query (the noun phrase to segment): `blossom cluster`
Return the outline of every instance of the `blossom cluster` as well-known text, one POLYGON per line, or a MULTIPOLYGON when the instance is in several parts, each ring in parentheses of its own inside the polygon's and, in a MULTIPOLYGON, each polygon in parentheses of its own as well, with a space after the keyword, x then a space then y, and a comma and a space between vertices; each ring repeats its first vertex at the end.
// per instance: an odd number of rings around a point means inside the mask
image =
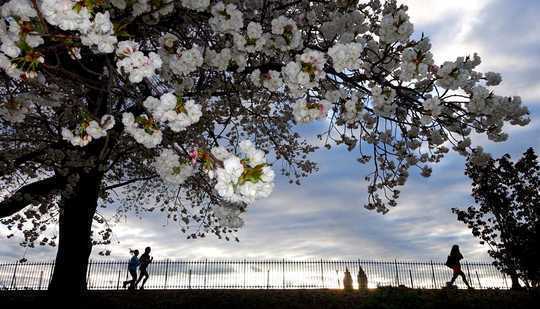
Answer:
POLYGON ((122 113, 122 122, 124 126, 125 131, 134 138, 137 142, 141 144, 147 148, 154 148, 162 142, 162 132, 157 126, 153 118, 148 116, 144 114, 136 117, 131 113, 122 113))
POLYGON ((331 103, 327 100, 324 99, 316 102, 309 102, 303 98, 296 101, 293 107, 293 114, 294 118, 297 123, 307 123, 318 119, 322 119, 326 117, 329 109, 331 108, 331 103))
POLYGON ((143 52, 139 50, 139 44, 133 41, 120 41, 116 53, 116 54, 119 59, 116 63, 118 72, 128 74, 130 82, 135 83, 139 83, 145 78, 155 75, 157 69, 161 68, 162 61, 158 54, 151 52, 146 56, 143 52))
POLYGON ((84 120, 78 127, 74 132, 65 127, 62 128, 61 132, 63 139, 70 142, 74 146, 84 147, 90 143, 94 139, 99 139, 103 137, 107 136, 107 131, 113 128, 115 124, 115 118, 111 115, 104 115, 101 119, 99 123, 95 120, 84 120))
POLYGON ((43 16, 50 25, 57 26, 64 31, 78 31, 81 35, 81 43, 86 46, 94 48, 95 51, 101 53, 113 53, 117 39, 115 35, 109 12, 102 13, 100 12, 94 15, 90 8, 81 5, 81 1, 69 0, 43 0, 40 9, 43 16))
POLYGON ((414 30, 413 24, 409 21, 409 17, 404 9, 397 9, 399 10, 390 13, 383 16, 380 27, 380 33, 379 33, 381 41, 390 44, 397 42, 403 43, 407 42, 414 30))
POLYGON ((36 18, 37 14, 29 0, 16 1, 12 0, 2 5, 1 10, 0 31, 0 68, 4 71, 11 77, 16 79, 21 78, 32 78, 36 76, 36 70, 38 66, 44 62, 43 56, 39 53, 33 50, 44 43, 43 38, 38 35, 33 34, 35 26, 32 20, 36 18))
POLYGON ((0 103, 0 116, 6 120, 13 123, 22 123, 25 119, 26 115, 31 112, 32 108, 32 104, 26 100, 19 100, 15 98, 5 101, 7 102, 0 103))
POLYGON ((247 27, 246 35, 242 35, 238 33, 234 33, 234 44, 236 49, 250 53, 254 53, 263 49, 267 41, 267 36, 263 35, 263 30, 261 24, 254 22, 250 22, 247 27))
POLYGON ((360 118, 360 117, 363 113, 363 104, 361 100, 357 95, 353 95, 350 99, 346 100, 343 106, 344 106, 344 112, 343 110, 342 116, 345 121, 350 124, 356 123, 360 118))
POLYGON ((271 91, 277 91, 282 88, 283 84, 283 80, 282 80, 280 72, 271 70, 265 73, 261 73, 260 69, 255 69, 250 76, 250 78, 253 84, 258 87, 262 86, 271 91))
POLYGON ((173 36, 169 34, 169 37, 164 40, 164 44, 166 44, 167 48, 165 48, 162 54, 163 60, 166 66, 175 74, 179 76, 184 76, 189 74, 195 71, 203 64, 204 60, 200 49, 194 46, 190 49, 185 49, 181 47, 174 48, 177 39, 173 36))
POLYGON ((236 5, 232 4, 224 4, 223 2, 219 2, 213 6, 212 5, 211 12, 212 16, 208 21, 212 29, 217 32, 229 32, 234 33, 239 31, 243 26, 243 16, 242 12, 238 9, 236 5))
POLYGON ((346 69, 351 70, 355 70, 360 68, 360 63, 359 59, 364 47, 362 43, 352 43, 344 44, 338 43, 332 47, 328 50, 328 54, 332 59, 334 69, 338 72, 341 72, 346 69))
POLYGON ((291 19, 284 16, 279 17, 271 21, 272 29, 272 34, 274 34, 273 40, 273 44, 278 48, 283 51, 293 50, 301 47, 302 43, 301 38, 302 40, 301 34, 295 22, 291 19))
POLYGON ((234 204, 229 203, 227 204, 218 206, 213 208, 213 212, 214 216, 218 219, 220 226, 232 229, 237 229, 241 228, 244 224, 243 220, 240 216, 242 212, 240 208, 234 204))
POLYGON ((174 150, 170 149, 163 149, 158 157, 155 158, 154 165, 156 171, 163 180, 169 183, 176 185, 181 185, 193 174, 194 170, 193 165, 191 165, 189 161, 180 157, 174 150))
POLYGON ((244 203, 248 204, 253 202, 257 199, 268 197, 273 189, 274 172, 266 162, 265 154, 262 150, 256 149, 252 142, 248 140, 244 140, 239 145, 241 151, 244 156, 243 158, 238 157, 230 153, 225 149, 221 147, 213 148, 211 152, 216 159, 223 162, 223 166, 216 168, 215 173, 211 173, 210 176, 215 176, 216 180, 215 188, 218 193, 224 200, 234 203, 244 203))
POLYGON ((326 62, 325 54, 321 52, 313 50, 306 50, 305 52, 298 56, 295 62, 291 61, 283 68, 282 74, 287 85, 292 93, 300 93, 304 89, 308 89, 316 87, 319 83, 320 80, 325 78, 325 72, 323 69, 326 62))
POLYGON ((395 110, 397 106, 394 101, 396 97, 396 92, 394 89, 377 85, 371 89, 372 93, 373 105, 374 111, 382 116, 386 116, 387 117, 391 115, 395 110))
POLYGON ((402 54, 402 59, 401 70, 399 78, 403 81, 409 81, 415 78, 420 80, 427 77, 429 68, 434 64, 432 53, 429 51, 431 47, 429 39, 425 38, 420 41, 413 47, 406 48, 402 54))
POLYGON ((143 106, 150 112, 155 120, 165 124, 166 123, 171 130, 175 132, 179 132, 184 130, 189 126, 195 123, 197 123, 202 115, 201 106, 192 100, 188 100, 184 102, 184 98, 176 96, 174 93, 170 92, 162 95, 159 99, 150 96, 143 102, 143 106))

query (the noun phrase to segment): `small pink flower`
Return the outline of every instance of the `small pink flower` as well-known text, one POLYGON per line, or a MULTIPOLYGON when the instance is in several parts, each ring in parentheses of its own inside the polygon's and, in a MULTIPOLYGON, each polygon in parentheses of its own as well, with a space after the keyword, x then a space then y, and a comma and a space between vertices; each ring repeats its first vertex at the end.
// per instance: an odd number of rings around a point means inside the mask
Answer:
POLYGON ((191 151, 189 155, 191 159, 191 163, 194 164, 196 163, 198 156, 199 156, 198 151, 199 150, 195 149, 191 151))

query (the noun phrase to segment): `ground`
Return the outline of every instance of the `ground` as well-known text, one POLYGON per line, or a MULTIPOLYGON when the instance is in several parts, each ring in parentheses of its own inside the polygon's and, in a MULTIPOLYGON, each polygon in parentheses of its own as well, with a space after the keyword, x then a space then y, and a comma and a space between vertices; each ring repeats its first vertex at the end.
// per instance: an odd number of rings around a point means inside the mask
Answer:
MULTIPOLYGON (((379 288, 363 293, 355 292, 346 292, 339 290, 149 290, 132 292, 128 291, 92 291, 80 298, 75 306, 75 300, 68 300, 68 296, 62 296, 61 303, 69 306, 65 308, 147 308, 151 309, 172 308, 273 308, 277 309, 286 308, 310 309, 321 308, 356 308, 361 309, 382 308, 386 309, 461 308, 535 308, 540 300, 540 292, 489 290, 420 290, 396 288, 379 288)), ((53 303, 56 308, 60 307, 59 302, 48 297, 46 292, 28 291, 0 291, 0 302, 3 308, 23 308, 31 306, 35 308, 44 308, 49 303, 53 303)))

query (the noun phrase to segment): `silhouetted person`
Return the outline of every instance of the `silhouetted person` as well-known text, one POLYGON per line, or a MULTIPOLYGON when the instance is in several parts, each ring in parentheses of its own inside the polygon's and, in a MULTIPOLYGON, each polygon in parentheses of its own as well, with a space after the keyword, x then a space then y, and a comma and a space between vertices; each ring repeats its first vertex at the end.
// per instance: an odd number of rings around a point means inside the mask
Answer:
POLYGON ((363 269, 360 266, 359 269, 357 276, 358 288, 360 290, 367 290, 368 286, 368 281, 367 276, 363 269))
POLYGON ((459 246, 458 245, 454 245, 451 250, 446 263, 446 266, 452 268, 453 272, 453 276, 450 282, 448 282, 449 286, 452 286, 457 277, 461 275, 462 279, 468 288, 471 289, 471 287, 467 281, 466 277, 461 268, 460 260, 464 259, 463 258, 463 257, 459 250, 459 246))
POLYGON ((347 291, 352 291, 353 289, 353 284, 352 277, 347 267, 346 270, 344 274, 343 285, 344 283, 344 290, 347 291))
POLYGON ((123 287, 124 289, 128 283, 130 285, 128 289, 133 290, 135 289, 137 280, 137 267, 139 266, 140 262, 138 257, 139 253, 138 249, 133 251, 133 256, 130 260, 128 264, 128 270, 132 278, 131 280, 125 281, 123 283, 123 287))
POLYGON ((139 273, 139 277, 136 283, 136 285, 140 282, 143 277, 144 277, 144 279, 140 288, 142 291, 144 288, 145 283, 149 277, 149 275, 147 269, 148 265, 153 261, 153 257, 150 256, 151 249, 150 247, 146 247, 144 252, 141 256, 139 262, 140 260, 139 273))

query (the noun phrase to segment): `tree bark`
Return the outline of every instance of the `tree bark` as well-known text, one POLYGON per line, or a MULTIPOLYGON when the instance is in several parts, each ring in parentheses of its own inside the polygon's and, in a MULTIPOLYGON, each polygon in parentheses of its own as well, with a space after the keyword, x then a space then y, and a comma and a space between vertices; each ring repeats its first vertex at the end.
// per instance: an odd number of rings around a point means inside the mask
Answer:
POLYGON ((97 205, 98 193, 101 177, 97 175, 88 175, 80 174, 80 178, 72 194, 63 196, 60 204, 59 229, 59 236, 58 249, 52 279, 49 285, 49 290, 52 294, 75 295, 79 295, 86 291, 87 287, 86 274, 87 276, 88 261, 92 248, 91 231, 93 218, 97 205))
POLYGON ((511 280, 511 289, 516 290, 516 289, 520 289, 522 288, 519 282, 519 276, 516 274, 510 274, 511 280))

